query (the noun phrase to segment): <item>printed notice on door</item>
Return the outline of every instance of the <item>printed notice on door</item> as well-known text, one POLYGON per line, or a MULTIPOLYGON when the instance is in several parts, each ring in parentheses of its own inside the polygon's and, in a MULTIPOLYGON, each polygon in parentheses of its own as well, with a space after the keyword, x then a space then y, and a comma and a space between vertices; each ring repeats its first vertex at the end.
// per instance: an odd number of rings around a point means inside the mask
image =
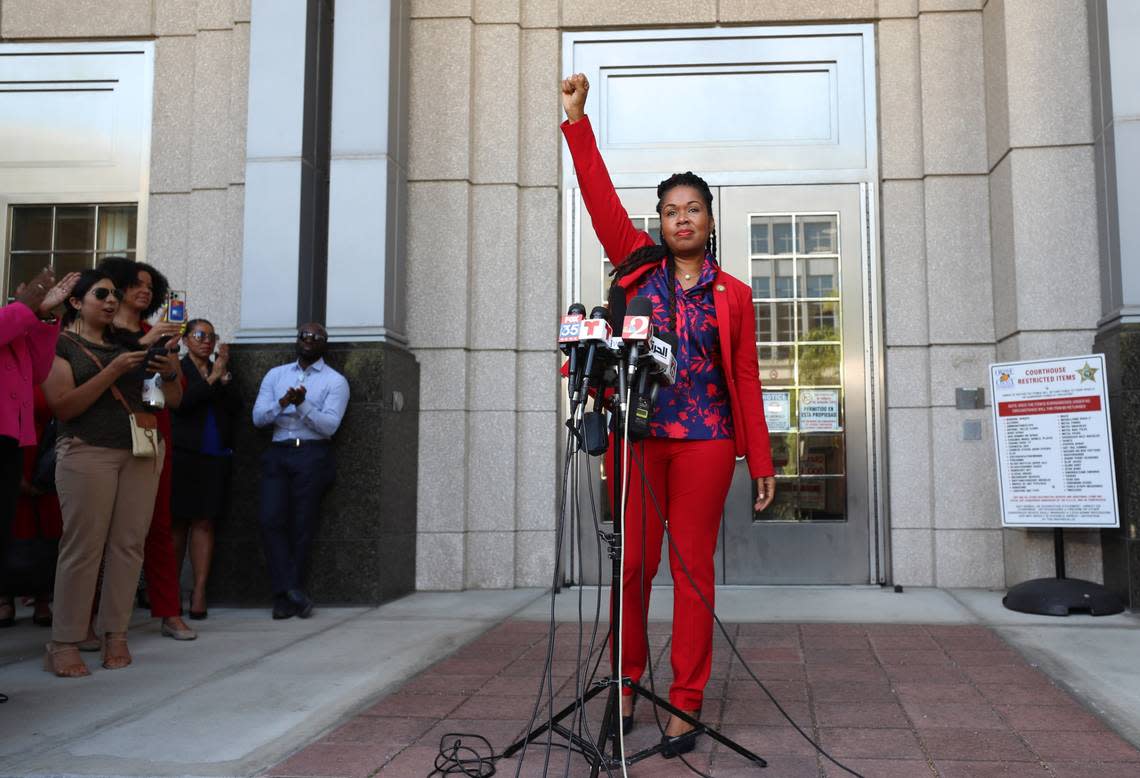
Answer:
POLYGON ((1119 522, 1103 354, 1047 360, 990 365, 995 440, 1004 527, 1117 527, 1119 522))

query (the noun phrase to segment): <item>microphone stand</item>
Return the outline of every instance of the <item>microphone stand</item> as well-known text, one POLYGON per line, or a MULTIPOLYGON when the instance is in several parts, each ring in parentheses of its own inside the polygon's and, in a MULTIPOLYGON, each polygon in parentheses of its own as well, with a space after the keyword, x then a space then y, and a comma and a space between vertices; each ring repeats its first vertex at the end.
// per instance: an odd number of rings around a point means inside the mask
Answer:
MULTIPOLYGON (((549 730, 558 733, 581 752, 591 766, 590 778, 597 778, 601 770, 609 771, 636 763, 661 752, 665 746, 660 742, 623 758, 623 742, 621 732, 621 701, 623 688, 628 689, 657 707, 692 725, 697 733, 703 733, 760 767, 767 767, 766 760, 676 707, 650 690, 622 675, 618 663, 621 646, 621 625, 623 577, 622 572, 623 521, 622 500, 623 448, 629 441, 621 436, 625 428, 623 415, 626 398, 620 395, 611 405, 614 439, 611 448, 612 515, 614 528, 612 533, 599 533, 607 545, 611 561, 611 638, 619 650, 611 650, 611 675, 596 681, 590 690, 504 750, 501 757, 509 758, 549 730), (586 703, 603 692, 607 692, 607 699, 597 742, 591 742, 560 723, 580 709, 584 712, 586 703)), ((619 383, 624 387, 625 359, 618 364, 619 383)), ((601 392, 605 387, 604 383, 597 388, 601 392)))

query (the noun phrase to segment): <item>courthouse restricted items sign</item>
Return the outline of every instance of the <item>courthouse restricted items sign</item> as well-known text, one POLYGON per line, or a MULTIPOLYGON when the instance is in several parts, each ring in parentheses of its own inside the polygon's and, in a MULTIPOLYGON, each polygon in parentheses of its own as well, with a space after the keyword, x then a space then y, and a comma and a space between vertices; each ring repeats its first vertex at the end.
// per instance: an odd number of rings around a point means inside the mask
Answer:
POLYGON ((1047 360, 990 365, 995 440, 1004 527, 1117 527, 1119 522, 1103 354, 1047 360))

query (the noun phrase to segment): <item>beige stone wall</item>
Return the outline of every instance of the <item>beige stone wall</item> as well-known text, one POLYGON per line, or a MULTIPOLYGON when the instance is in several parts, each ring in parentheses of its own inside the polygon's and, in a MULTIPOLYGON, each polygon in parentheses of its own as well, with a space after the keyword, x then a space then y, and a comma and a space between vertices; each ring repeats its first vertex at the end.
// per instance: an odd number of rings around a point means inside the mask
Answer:
POLYGON ((211 318, 224 338, 237 330, 240 297, 250 3, 245 0, 0 0, 0 37, 4 40, 154 38, 156 51, 150 177, 149 223, 146 235, 147 260, 168 275, 173 287, 187 292, 189 314, 211 318))
MULTIPOLYGON (((686 3, 613 0, 413 0, 411 263, 412 342, 426 369, 421 451, 419 585, 423 588, 511 585, 505 573, 514 554, 517 584, 543 584, 554 512, 552 458, 535 470, 524 423, 542 436, 532 451, 553 445, 554 387, 536 369, 550 364, 545 334, 556 311, 558 108, 551 86, 559 71, 558 33, 561 28, 645 25, 877 20, 882 244, 893 568, 896 581, 907 585, 1000 586, 1042 573, 1051 552, 1035 533, 1001 530, 989 412, 954 409, 954 387, 984 385, 988 362, 1088 349, 1096 323, 1095 282, 1066 307, 1066 290, 1051 282, 1072 261, 1091 279, 1096 275, 1087 49, 1081 0, 795 0, 726 0, 686 3), (542 563, 525 572, 524 532, 511 539, 512 517, 542 537, 542 563), (440 296, 468 316, 441 331, 422 304, 440 296), (482 479, 520 476, 527 472, 532 485, 511 495, 482 479), (962 441, 962 421, 977 419, 985 424, 982 441, 962 441), (521 400, 524 375, 535 388, 533 409, 508 402, 512 393, 521 400), (487 327, 492 310, 507 313, 513 325, 487 327), (543 278, 538 288, 523 278, 534 270, 543 278)), ((1098 579, 1100 565, 1093 534, 1072 538, 1071 565, 1077 575, 1098 579)))

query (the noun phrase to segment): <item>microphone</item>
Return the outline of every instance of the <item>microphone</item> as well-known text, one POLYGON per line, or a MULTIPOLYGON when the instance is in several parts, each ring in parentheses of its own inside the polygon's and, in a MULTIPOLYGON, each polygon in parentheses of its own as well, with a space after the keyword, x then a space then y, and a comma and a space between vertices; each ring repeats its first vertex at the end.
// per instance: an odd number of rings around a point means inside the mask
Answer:
POLYGON ((678 348, 678 339, 676 334, 671 332, 664 332, 659 336, 654 336, 650 341, 651 372, 658 377, 658 381, 667 385, 672 385, 676 382, 677 364, 676 355, 678 348))
POLYGON ((641 440, 649 435, 649 423, 660 385, 664 384, 671 385, 676 381, 676 360, 674 356, 678 342, 676 334, 671 332, 664 332, 658 337, 652 337, 649 343, 649 355, 638 368, 638 373, 629 426, 631 440, 641 440))
POLYGON ((575 387, 571 397, 571 413, 583 400, 588 393, 594 371, 599 345, 604 349, 609 349, 609 342, 612 332, 608 318, 608 310, 603 306, 597 306, 591 312, 589 318, 579 322, 580 333, 578 341, 587 343, 585 359, 580 383, 575 387))
POLYGON ((652 303, 648 298, 639 295, 633 298, 629 303, 623 322, 622 337, 623 343, 629 345, 628 358, 628 369, 631 379, 636 369, 642 344, 648 344, 652 335, 652 303))
POLYGON ((561 318, 558 341, 560 350, 568 357, 568 388, 572 395, 573 389, 581 380, 580 369, 580 357, 581 347, 579 339, 580 333, 580 323, 585 317, 586 311, 584 306, 578 301, 570 305, 566 315, 561 318))

